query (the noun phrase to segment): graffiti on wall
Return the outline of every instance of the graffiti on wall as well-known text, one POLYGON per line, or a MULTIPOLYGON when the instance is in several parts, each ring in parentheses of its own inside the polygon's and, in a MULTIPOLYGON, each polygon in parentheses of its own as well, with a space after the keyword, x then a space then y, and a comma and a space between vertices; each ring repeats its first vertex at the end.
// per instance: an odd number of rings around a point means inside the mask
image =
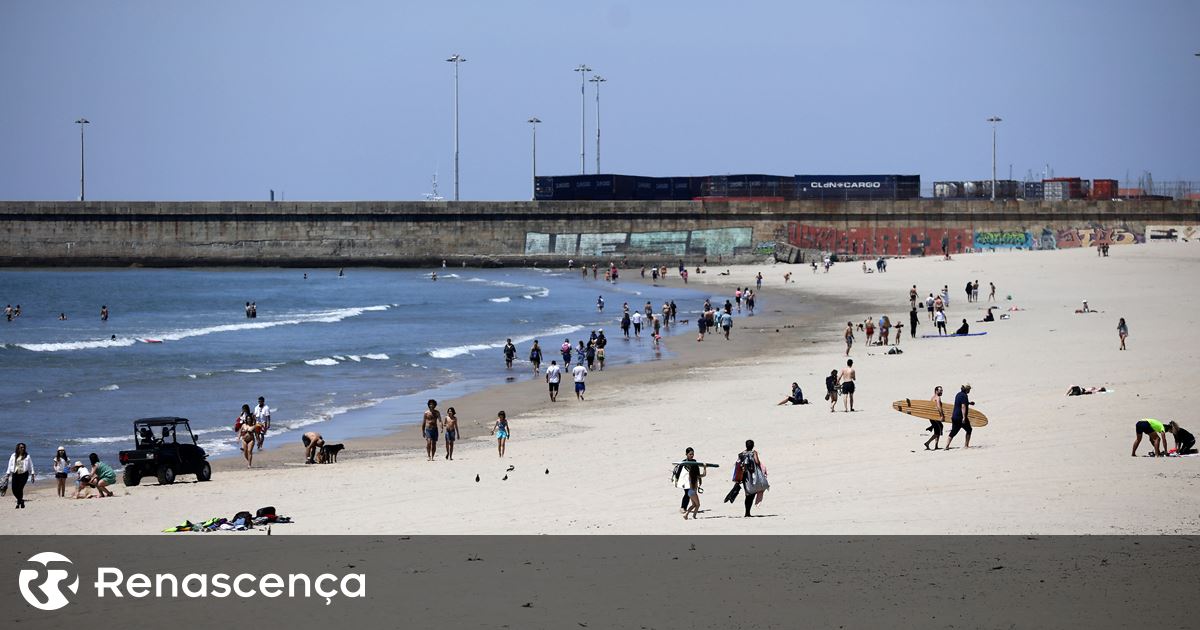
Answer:
POLYGON ((1034 240, 1032 233, 1023 231, 997 230, 999 231, 984 231, 976 232, 974 236, 974 245, 976 249, 999 248, 1013 248, 1032 249, 1034 240))
POLYGON ((947 228, 914 227, 880 228, 869 226, 850 227, 845 229, 816 226, 798 223, 789 223, 787 243, 800 248, 820 250, 836 254, 869 256, 886 255, 921 256, 929 254, 940 254, 944 244, 949 253, 961 253, 972 246, 974 234, 967 228, 947 228))
POLYGON ((773 241, 764 241, 756 244, 752 252, 756 255, 773 255, 775 251, 775 247, 776 243, 773 241))
POLYGON ((1121 245, 1145 242, 1141 235, 1122 227, 1107 228, 1100 226, 1083 228, 1069 228, 1057 230, 1055 236, 1056 248, 1094 247, 1099 244, 1121 245))
POLYGON ((752 241, 752 227, 735 227, 685 231, 584 233, 554 233, 526 232, 525 255, 551 254, 575 256, 597 256, 643 254, 678 256, 726 256, 751 253, 754 249, 752 241))
POLYGON ((1180 239, 1190 241, 1194 239, 1200 238, 1200 226, 1192 225, 1147 225, 1146 230, 1145 241, 1150 242, 1176 241, 1180 239))

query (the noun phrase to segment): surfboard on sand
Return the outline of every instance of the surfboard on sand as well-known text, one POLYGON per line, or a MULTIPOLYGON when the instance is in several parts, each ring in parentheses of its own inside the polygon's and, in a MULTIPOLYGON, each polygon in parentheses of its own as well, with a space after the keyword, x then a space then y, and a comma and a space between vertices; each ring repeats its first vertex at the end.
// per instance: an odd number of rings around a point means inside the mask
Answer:
MULTIPOLYGON (((936 404, 926 399, 902 399, 892 403, 892 408, 897 411, 923 419, 950 423, 953 411, 953 404, 944 402, 942 404, 944 419, 939 415, 936 404)), ((986 415, 972 407, 968 409, 968 421, 971 427, 976 428, 988 425, 988 419, 986 415)))
POLYGON ((948 338, 959 337, 978 336, 982 336, 988 334, 986 331, 984 332, 971 333, 963 334, 949 334, 945 335, 929 334, 925 334, 921 335, 921 338, 948 338))

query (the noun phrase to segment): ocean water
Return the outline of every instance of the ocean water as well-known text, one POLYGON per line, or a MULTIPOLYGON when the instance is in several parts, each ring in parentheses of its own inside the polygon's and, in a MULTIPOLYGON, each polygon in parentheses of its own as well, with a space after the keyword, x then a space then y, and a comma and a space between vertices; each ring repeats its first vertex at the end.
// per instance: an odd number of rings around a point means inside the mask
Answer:
MULTIPOLYGON (((71 458, 85 460, 90 451, 113 463, 119 450, 130 447, 133 419, 157 416, 185 416, 211 457, 237 453, 232 426, 242 404, 254 405, 261 394, 274 411, 269 443, 298 442, 300 431, 316 429, 332 439, 381 433, 416 420, 430 394, 445 397, 515 379, 535 378, 525 361, 532 339, 540 339, 547 364, 566 337, 574 344, 599 327, 608 335, 607 364, 612 367, 670 356, 646 339, 624 342, 618 324, 623 301, 638 309, 649 299, 658 311, 665 300, 676 300, 681 318, 693 319, 708 294, 688 289, 586 279, 563 269, 437 269, 438 281, 431 281, 428 270, 350 269, 341 277, 329 269, 250 269, 0 270, 0 303, 22 306, 21 318, 0 322, 0 451, 24 440, 43 471, 58 445, 65 445, 71 458), (412 413, 386 419, 361 410, 410 397, 412 413), (508 337, 518 345, 518 364, 505 370, 501 348, 508 337), (244 303, 257 303, 258 318, 245 318, 244 303), (606 297, 605 313, 596 312, 597 295, 606 297), (109 321, 100 322, 100 305, 109 307, 109 321)), ((676 326, 675 331, 693 332, 694 327, 676 326)))

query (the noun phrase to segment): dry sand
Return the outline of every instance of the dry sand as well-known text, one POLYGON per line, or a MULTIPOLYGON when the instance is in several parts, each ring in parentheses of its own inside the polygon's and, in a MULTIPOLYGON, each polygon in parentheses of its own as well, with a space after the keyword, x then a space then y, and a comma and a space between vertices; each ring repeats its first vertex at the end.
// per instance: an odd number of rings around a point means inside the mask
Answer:
MULTIPOLYGON (((187 518, 196 521, 271 504, 296 520, 273 533, 536 534, 614 533, 927 534, 1200 533, 1200 457, 1157 459, 1129 456, 1138 418, 1175 419, 1195 433, 1200 332, 1194 320, 1200 247, 1193 243, 1114 247, 1110 258, 1098 259, 1094 250, 985 253, 954 257, 891 260, 886 274, 863 274, 858 263, 838 264, 826 275, 798 265, 731 266, 732 275, 692 274, 692 282, 728 289, 764 272, 760 318, 736 318, 733 339, 694 343, 694 327, 667 340, 678 359, 593 374, 586 403, 576 402, 566 381, 558 404, 548 405, 542 381, 524 379, 450 402, 476 437, 460 441, 454 462, 426 462, 412 427, 399 436, 351 442, 339 465, 302 466, 297 444, 268 453, 260 470, 237 470, 237 460, 222 461, 212 482, 118 488, 116 499, 73 501, 53 498, 45 478, 25 511, 0 510, 0 533, 152 533, 187 518), (843 325, 886 314, 907 326, 908 290, 915 283, 922 295, 948 284, 952 330, 963 317, 984 337, 922 340, 903 336, 901 356, 856 344, 852 352, 859 379, 855 413, 831 413, 822 402, 824 375, 844 365, 843 325), (893 399, 928 397, 936 383, 945 386, 948 401, 963 382, 973 383, 972 398, 992 422, 975 432, 971 449, 925 452, 926 422, 890 410, 893 399), (723 504, 733 460, 747 437, 755 440, 773 485, 753 519, 743 519, 741 505, 723 504), (687 445, 695 448, 699 460, 722 464, 707 477, 699 521, 683 521, 678 510, 680 492, 669 484, 670 462, 678 461, 687 445), (486 431, 499 407, 509 411, 514 436, 502 461, 486 431), (989 281, 997 283, 1000 308, 1021 307, 1010 319, 981 325, 989 281), (798 380, 813 405, 797 407, 775 405, 798 380), (1067 398, 1065 391, 1073 385, 1112 387, 1113 393, 1067 398), (1131 330, 1128 352, 1118 352, 1117 318, 1126 317, 1131 330), (979 279, 981 303, 966 304, 961 285, 979 279), (1074 314, 1084 297, 1099 313, 1074 314), (795 315, 797 300, 813 307, 809 315, 795 315), (783 286, 786 270, 796 282, 783 286)), ((920 333, 934 332, 922 313, 920 333)))

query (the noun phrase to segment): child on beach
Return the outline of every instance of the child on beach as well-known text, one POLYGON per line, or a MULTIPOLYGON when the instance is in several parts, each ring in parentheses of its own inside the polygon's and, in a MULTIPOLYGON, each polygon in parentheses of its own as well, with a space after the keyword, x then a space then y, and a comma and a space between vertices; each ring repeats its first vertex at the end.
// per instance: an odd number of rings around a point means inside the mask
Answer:
POLYGON ((52 466, 57 486, 57 495, 61 498, 65 497, 65 490, 68 473, 71 464, 66 453, 65 447, 61 446, 57 450, 54 458, 52 461, 52 466))
POLYGON ((1122 351, 1126 350, 1126 340, 1129 334, 1128 327, 1123 316, 1120 320, 1117 328, 1120 340, 1120 345, 1119 349, 1122 351))
POLYGON ((504 410, 498 412, 496 420, 491 432, 497 438, 498 452, 499 457, 504 457, 505 453, 506 442, 510 436, 510 431, 508 421, 504 410))
POLYGON ((458 435, 458 421, 454 407, 448 407, 446 416, 443 420, 442 428, 446 446, 445 460, 453 460, 453 455, 454 445, 458 435))
POLYGON ((1176 447, 1175 454, 1180 455, 1197 454, 1196 441, 1192 434, 1178 425, 1176 421, 1172 421, 1167 424, 1167 429, 1174 437, 1176 447))
POLYGON ((830 403, 830 409, 831 413, 835 411, 838 393, 839 384, 838 379, 838 372, 835 368, 825 380, 827 391, 826 398, 830 403))

